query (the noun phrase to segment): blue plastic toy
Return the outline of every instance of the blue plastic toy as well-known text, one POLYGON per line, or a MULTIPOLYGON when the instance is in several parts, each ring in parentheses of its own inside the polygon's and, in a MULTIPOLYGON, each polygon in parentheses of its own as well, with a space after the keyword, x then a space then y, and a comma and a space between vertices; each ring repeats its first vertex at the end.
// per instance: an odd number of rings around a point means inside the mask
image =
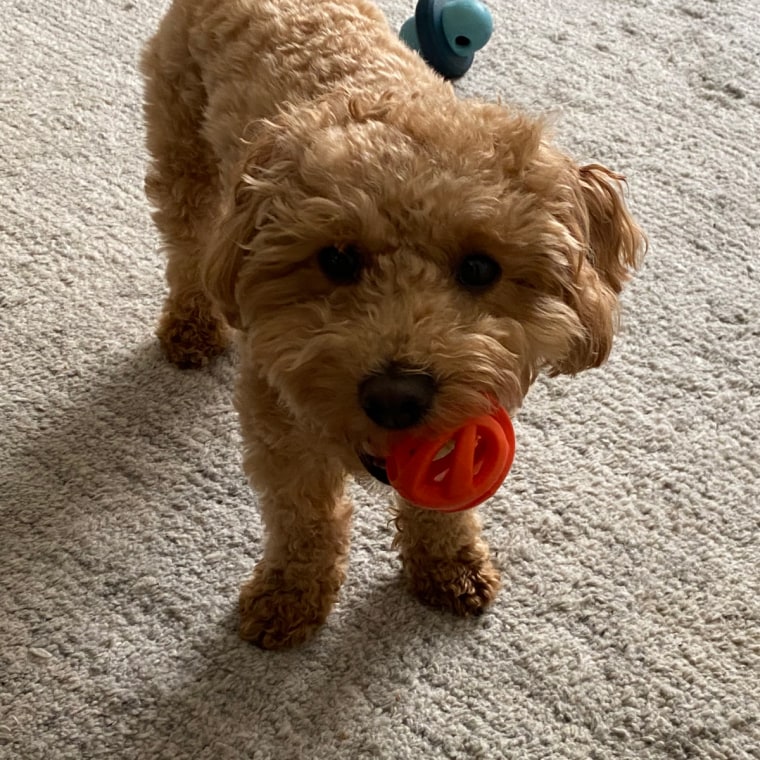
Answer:
POLYGON ((415 16, 407 20, 401 27, 400 38, 412 49, 420 53, 430 66, 447 79, 455 79, 462 76, 471 66, 475 52, 485 46, 493 32, 493 21, 489 10, 478 0, 419 0, 416 7, 415 16))

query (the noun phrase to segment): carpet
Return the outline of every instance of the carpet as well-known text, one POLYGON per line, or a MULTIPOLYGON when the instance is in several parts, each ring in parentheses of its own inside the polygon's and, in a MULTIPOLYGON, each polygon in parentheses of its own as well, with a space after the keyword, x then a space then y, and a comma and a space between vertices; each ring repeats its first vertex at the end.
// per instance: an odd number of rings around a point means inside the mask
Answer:
MULTIPOLYGON (((234 367, 230 356, 199 372, 180 372, 163 361, 152 334, 164 290, 161 258, 141 186, 145 164, 138 54, 167 4, 159 0, 1 0, 0 49, 0 757, 14 760, 104 758, 230 759, 355 758, 758 758, 760 733, 760 6, 747 0, 514 0, 491 0, 496 33, 458 86, 462 94, 509 99, 534 112, 553 114, 558 140, 582 161, 599 161, 628 175, 630 204, 650 237, 646 267, 625 294, 624 327, 609 364, 573 379, 540 380, 517 418, 518 457, 506 484, 482 511, 485 531, 504 575, 503 593, 486 616, 465 622, 422 607, 408 594, 399 574, 385 503, 357 488, 350 576, 326 627, 306 647, 285 653, 265 653, 237 640, 236 591, 262 548, 256 502, 241 473, 237 425, 230 398, 234 367)), ((381 1, 396 29, 411 12, 412 0, 381 1)))

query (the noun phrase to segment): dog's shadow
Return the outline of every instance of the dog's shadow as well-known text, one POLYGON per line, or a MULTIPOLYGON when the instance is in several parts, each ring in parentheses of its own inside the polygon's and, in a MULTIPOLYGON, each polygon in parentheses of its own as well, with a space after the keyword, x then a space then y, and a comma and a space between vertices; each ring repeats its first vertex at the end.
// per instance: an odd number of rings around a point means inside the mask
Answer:
MULTIPOLYGON (((5 507, 23 519, 43 518, 47 523, 72 519, 71 510, 86 511, 90 505, 115 509, 128 502, 127 495, 153 488, 178 475, 172 469, 184 451, 189 462, 209 444, 208 419, 216 419, 215 434, 233 438, 237 432, 231 397, 234 358, 226 357, 202 372, 183 372, 166 363, 156 342, 148 341, 97 369, 90 368, 35 395, 32 410, 18 417, 18 422, 9 433, 4 483, 5 507)), ((3 532, 12 541, 11 530, 3 532)))
POLYGON ((416 687, 428 678, 433 684, 445 681, 439 663, 457 661, 462 669, 461 652, 485 636, 494 618, 462 619, 424 607, 410 594, 400 574, 386 571, 379 579, 361 579, 345 593, 323 629, 301 648, 279 652, 265 652, 237 639, 237 614, 232 611, 197 641, 186 642, 192 661, 184 671, 185 682, 172 686, 145 684, 145 693, 137 697, 150 713, 141 715, 144 756, 159 758, 200 757, 199 748, 204 748, 203 757, 258 757, 282 760, 328 757, 342 746, 360 756, 384 756, 375 741, 417 700, 416 687))

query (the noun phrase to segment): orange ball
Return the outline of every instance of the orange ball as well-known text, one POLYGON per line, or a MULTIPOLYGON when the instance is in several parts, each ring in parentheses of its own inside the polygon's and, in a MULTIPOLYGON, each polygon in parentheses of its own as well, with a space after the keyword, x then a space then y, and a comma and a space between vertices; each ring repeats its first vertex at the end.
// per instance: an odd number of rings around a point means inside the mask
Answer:
POLYGON ((387 473, 391 484, 402 497, 416 506, 446 512, 462 511, 476 506, 494 494, 504 480, 513 462, 515 447, 514 429, 506 411, 499 406, 493 413, 474 418, 457 430, 428 438, 422 433, 400 436, 392 446, 386 462, 387 473))

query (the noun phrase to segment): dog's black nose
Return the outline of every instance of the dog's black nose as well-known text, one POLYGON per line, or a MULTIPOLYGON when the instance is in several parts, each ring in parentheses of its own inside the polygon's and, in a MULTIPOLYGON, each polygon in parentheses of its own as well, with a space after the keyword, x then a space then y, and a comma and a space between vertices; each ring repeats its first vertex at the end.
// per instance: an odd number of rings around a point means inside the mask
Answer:
POLYGON ((359 387, 359 403, 369 418, 381 427, 395 430, 413 427, 421 422, 432 405, 436 384, 432 376, 422 371, 416 371, 392 365, 382 373, 372 375, 362 381, 359 387))

